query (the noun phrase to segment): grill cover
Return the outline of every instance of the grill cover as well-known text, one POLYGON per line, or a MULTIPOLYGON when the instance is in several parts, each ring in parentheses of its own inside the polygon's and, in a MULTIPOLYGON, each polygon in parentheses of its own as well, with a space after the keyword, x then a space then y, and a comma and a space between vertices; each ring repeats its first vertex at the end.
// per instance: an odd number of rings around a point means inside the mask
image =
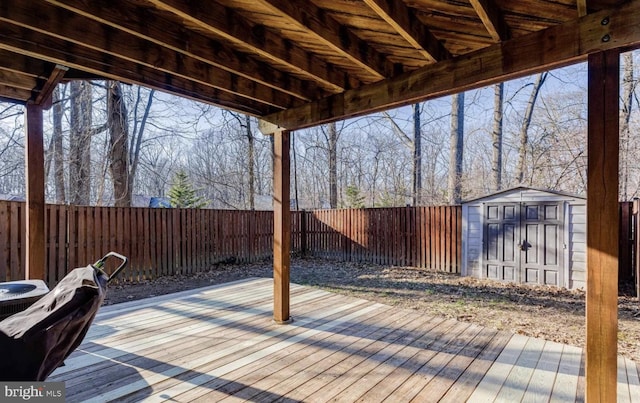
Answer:
POLYGON ((0 381, 44 381, 68 356, 81 343, 105 297, 108 278, 101 272, 90 266, 74 269, 61 280, 55 288, 27 309, 3 320, 0 325, 0 381))

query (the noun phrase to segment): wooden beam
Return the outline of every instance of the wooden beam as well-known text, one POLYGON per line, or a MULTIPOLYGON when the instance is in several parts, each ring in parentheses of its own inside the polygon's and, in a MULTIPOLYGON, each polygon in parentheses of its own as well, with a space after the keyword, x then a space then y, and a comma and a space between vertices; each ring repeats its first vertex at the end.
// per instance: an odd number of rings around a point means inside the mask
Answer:
POLYGON ((438 39, 419 21, 414 10, 406 6, 404 2, 395 0, 363 0, 367 5, 391 26, 399 34, 427 60, 434 62, 450 58, 451 55, 438 39))
POLYGON ((383 79, 394 75, 394 65, 367 43, 343 26, 321 9, 309 1, 299 2, 293 2, 286 0, 258 0, 263 4, 269 7, 274 14, 281 15, 287 18, 292 25, 303 30, 310 30, 330 48, 347 58, 353 63, 379 79, 383 79))
POLYGON ((158 8, 175 14, 198 27, 222 37, 248 53, 255 53, 266 59, 279 64, 284 64, 292 71, 315 81, 328 90, 334 92, 340 92, 348 88, 360 86, 360 82, 354 79, 350 79, 346 73, 335 66, 321 59, 293 43, 287 43, 284 47, 282 38, 277 34, 260 26, 252 26, 235 11, 214 2, 209 2, 177 0, 148 0, 158 8))
POLYGON ((617 393, 617 325, 619 209, 618 196, 619 127, 619 50, 608 51, 591 54, 588 59, 588 146, 587 197, 587 239, 586 348, 586 400, 590 402, 615 402, 617 393))
POLYGON ((256 82, 186 56, 114 28, 53 6, 36 2, 24 2, 20 0, 3 0, 0 10, 0 21, 3 25, 16 24, 68 42, 61 48, 72 52, 73 44, 80 45, 99 53, 101 60, 113 56, 168 73, 187 80, 191 80, 206 86, 210 86, 277 107, 283 108, 302 104, 302 100, 256 82))
POLYGON ((37 92, 34 102, 36 105, 40 105, 47 109, 49 108, 51 104, 52 94, 55 88, 58 84, 63 78, 68 69, 66 66, 56 65, 52 71, 49 77, 43 84, 40 88, 36 88, 37 92))
POLYGON ((9 70, 5 70, 0 64, 0 85, 9 86, 18 89, 26 90, 30 90, 37 86, 38 82, 38 78, 31 75, 17 72, 9 70))
POLYGON ((291 322, 290 313, 290 249, 291 231, 290 224, 291 220, 290 213, 290 131, 277 131, 274 135, 274 197, 273 202, 274 214, 274 319, 276 323, 282 324, 291 322))
POLYGON ((24 89, 6 85, 0 83, 0 97, 10 100, 14 101, 18 101, 22 103, 30 99, 32 93, 30 89, 24 89))
POLYGON ((25 156, 26 168, 25 172, 26 182, 26 208, 25 247, 26 279, 38 279, 45 280, 45 219, 44 166, 43 123, 43 111, 42 106, 30 103, 26 104, 26 125, 25 156))
POLYGON ((267 121, 289 130, 299 129, 406 105, 485 86, 582 61, 591 53, 616 48, 632 49, 640 46, 640 0, 632 0, 614 10, 601 11, 576 20, 490 46, 468 54, 427 66, 405 74, 328 97, 318 101, 263 117, 267 121))
POLYGON ((499 7, 495 4, 494 0, 470 0, 470 2, 476 12, 490 35, 495 41, 500 42, 509 39, 510 35, 510 31, 506 23, 499 7))
POLYGON ((97 75, 106 78, 145 86, 163 91, 167 91, 186 98, 214 104, 230 109, 256 116, 260 116, 281 109, 268 104, 220 90, 211 86, 169 75, 154 68, 138 64, 131 61, 111 56, 82 46, 70 44, 64 40, 10 24, 2 23, 0 27, 0 48, 12 53, 45 60, 51 63, 63 65, 97 75), (44 42, 48 46, 39 46, 44 42))
POLYGON ((577 0, 577 6, 578 16, 581 17, 586 16, 588 13, 587 0, 577 0))
POLYGON ((329 95, 313 83, 301 80, 290 74, 286 74, 255 58, 242 55, 229 46, 193 31, 186 30, 181 26, 155 14, 150 10, 143 11, 129 1, 115 0, 109 1, 109 8, 96 2, 88 2, 80 0, 48 0, 50 3, 74 12, 83 16, 126 32, 171 50, 262 84, 287 93, 298 98, 309 100, 318 98, 318 95, 329 95), (130 18, 137 15, 145 18, 130 18))

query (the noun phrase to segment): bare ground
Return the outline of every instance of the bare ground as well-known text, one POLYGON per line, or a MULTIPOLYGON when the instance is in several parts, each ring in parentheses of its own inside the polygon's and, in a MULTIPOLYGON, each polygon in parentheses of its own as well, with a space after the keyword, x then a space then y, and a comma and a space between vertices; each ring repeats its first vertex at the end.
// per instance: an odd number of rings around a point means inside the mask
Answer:
MULTIPOLYGON (((291 261, 291 279, 293 283, 317 287, 331 291, 399 307, 417 310, 428 314, 452 318, 489 327, 577 346, 585 346, 585 293, 580 290, 570 290, 544 286, 530 286, 499 283, 409 267, 394 267, 365 264, 331 262, 323 260, 298 258, 291 261)), ((251 277, 272 277, 272 267, 270 262, 238 265, 234 264, 216 266, 209 271, 188 275, 179 275, 142 282, 125 282, 110 287, 104 304, 111 304, 159 295, 251 277)), ((636 297, 620 296, 619 301, 619 313, 618 352, 640 364, 640 303, 636 297)))

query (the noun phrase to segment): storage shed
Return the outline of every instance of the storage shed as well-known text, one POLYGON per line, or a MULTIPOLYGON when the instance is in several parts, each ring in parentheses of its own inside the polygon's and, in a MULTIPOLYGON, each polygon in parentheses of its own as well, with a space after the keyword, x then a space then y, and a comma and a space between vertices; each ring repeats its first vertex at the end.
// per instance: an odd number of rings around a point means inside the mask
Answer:
POLYGON ((523 187, 516 187, 462 203, 462 275, 516 283, 553 285, 573 289, 585 287, 586 269, 586 198, 561 192, 523 187))

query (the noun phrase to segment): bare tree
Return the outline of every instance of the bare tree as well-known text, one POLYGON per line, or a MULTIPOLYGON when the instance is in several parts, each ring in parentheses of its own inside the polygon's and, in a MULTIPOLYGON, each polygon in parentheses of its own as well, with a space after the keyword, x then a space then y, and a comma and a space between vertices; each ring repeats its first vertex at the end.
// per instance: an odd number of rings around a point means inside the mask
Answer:
POLYGON ((70 134, 69 143, 70 147, 69 156, 69 180, 70 188, 69 196, 71 204, 80 205, 89 205, 91 193, 91 147, 92 125, 92 90, 90 82, 86 81, 72 81, 70 85, 70 134))
POLYGON ((526 162, 528 142, 528 134, 536 102, 538 98, 539 92, 547 77, 548 73, 544 72, 537 75, 536 81, 533 84, 533 86, 521 125, 520 124, 519 142, 518 161, 516 171, 516 181, 519 183, 523 183, 526 169, 526 162))
POLYGON ((60 90, 59 84, 54 90, 52 96, 52 118, 53 124, 50 145, 46 153, 45 166, 45 177, 48 179, 52 164, 53 165, 54 179, 54 186, 55 192, 54 199, 55 203, 62 204, 66 203, 64 164, 63 133, 63 126, 62 122, 64 113, 64 100, 60 90))
POLYGON ((151 109, 153 102, 155 90, 150 90, 145 108, 142 116, 138 124, 138 106, 142 99, 142 95, 141 93, 142 87, 138 87, 136 101, 133 110, 133 130, 131 135, 129 148, 130 186, 133 190, 133 186, 138 170, 142 140, 144 135, 147 122, 149 118, 151 109))
POLYGON ((630 128, 630 121, 632 113, 633 97, 636 84, 634 80, 633 61, 633 55, 631 52, 623 53, 623 65, 624 67, 622 81, 623 92, 622 97, 621 126, 620 124, 620 149, 621 155, 620 162, 621 166, 620 169, 621 181, 620 188, 622 200, 629 200, 631 195, 629 191, 630 173, 630 165, 638 162, 631 159, 631 150, 632 134, 630 128))
POLYGON ((327 149, 329 164, 329 197, 330 207, 333 209, 337 208, 338 204, 338 194, 337 153, 338 133, 336 123, 334 122, 328 124, 327 131, 327 149))
POLYGON ((422 183, 422 145, 421 111, 420 104, 416 102, 413 106, 414 135, 413 148, 413 205, 416 206, 421 204, 422 183))
POLYGON ((494 110, 493 119, 492 142, 492 164, 493 190, 498 192, 502 187, 502 152, 503 130, 503 103, 504 83, 499 83, 494 86, 494 110))
POLYGON ((110 81, 107 85, 107 107, 109 135, 109 147, 110 171, 113 183, 114 195, 114 203, 116 207, 127 207, 131 206, 131 181, 129 176, 128 125, 128 116, 125 102, 123 98, 122 90, 119 82, 115 81, 110 81))
POLYGON ((461 193, 461 183, 464 141, 464 92, 452 96, 452 114, 451 118, 450 149, 449 176, 448 185, 448 200, 450 204, 459 204, 462 198, 461 193))

